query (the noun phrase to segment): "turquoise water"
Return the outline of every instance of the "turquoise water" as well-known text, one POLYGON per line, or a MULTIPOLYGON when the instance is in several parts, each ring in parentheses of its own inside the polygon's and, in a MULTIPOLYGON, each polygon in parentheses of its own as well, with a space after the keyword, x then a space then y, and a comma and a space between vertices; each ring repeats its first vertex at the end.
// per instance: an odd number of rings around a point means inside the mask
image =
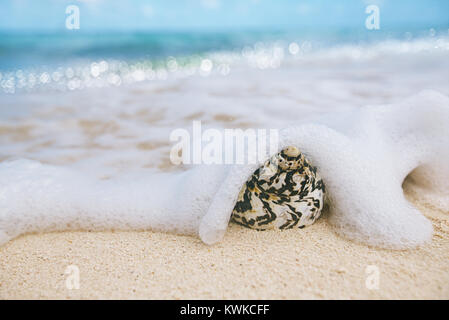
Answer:
POLYGON ((280 41, 301 43, 308 42, 312 49, 328 48, 348 44, 362 44, 395 39, 409 41, 418 38, 448 36, 449 26, 449 0, 394 0, 389 1, 343 0, 339 1, 331 0, 300 1, 294 0, 179 0, 169 1, 155 0, 151 1, 141 0, 76 1, 66 0, 26 0, 16 1, 0 1, 0 72, 61 67, 72 67, 95 61, 112 59, 129 62, 144 61, 153 62, 170 57, 187 57, 197 54, 202 55, 214 52, 228 52, 241 49, 246 46, 252 46, 258 42, 271 43, 280 41), (75 4, 79 8, 80 30, 66 30, 67 6, 75 4), (369 5, 376 5, 379 11, 380 30, 368 30, 364 25, 369 15, 366 11, 369 5))
MULTIPOLYGON (((177 32, 171 31, 135 32, 32 32, 18 31, 0 32, 0 93, 17 93, 22 91, 49 90, 61 91, 96 87, 115 86, 148 80, 165 80, 169 78, 183 78, 196 74, 204 76, 212 74, 228 75, 237 63, 261 69, 278 68, 285 59, 306 57, 320 63, 334 60, 336 51, 355 61, 384 53, 397 54, 435 51, 448 52, 449 25, 435 27, 400 27, 371 31, 364 28, 324 28, 280 30, 234 31, 223 32, 203 31, 177 32), (322 53, 327 53, 325 59, 322 53)), ((420 64, 434 63, 436 58, 428 54, 427 58, 421 56, 418 60, 420 64)))
POLYGON ((290 42, 295 40, 299 43, 306 41, 312 43, 314 48, 332 47, 344 44, 363 44, 390 39, 409 40, 424 37, 443 35, 448 35, 449 25, 432 28, 398 28, 394 30, 380 31, 370 31, 363 28, 349 28, 313 30, 265 31, 203 32, 105 32, 99 33, 63 32, 0 32, 0 72, 22 69, 76 65, 80 63, 105 59, 117 59, 123 61, 130 61, 145 60, 154 61, 170 57, 184 57, 196 54, 205 54, 213 52, 226 52, 236 50, 241 50, 244 46, 253 45, 258 42, 271 43, 278 41, 290 42))

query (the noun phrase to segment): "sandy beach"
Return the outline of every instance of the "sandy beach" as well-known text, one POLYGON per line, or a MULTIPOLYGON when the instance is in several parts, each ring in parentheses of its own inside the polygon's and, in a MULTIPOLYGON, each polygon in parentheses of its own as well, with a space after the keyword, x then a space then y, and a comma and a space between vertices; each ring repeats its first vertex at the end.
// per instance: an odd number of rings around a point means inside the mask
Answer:
POLYGON ((227 314, 275 316, 281 312, 301 312, 300 301, 274 306, 277 300, 449 300, 449 1, 365 1, 262 1, 258 0, 120 1, 21 0, 0 2, 0 300, 154 300, 168 300, 145 309, 152 316, 159 306, 164 314, 217 317, 227 314), (257 304, 238 303, 233 311, 231 300, 255 300, 257 304), (219 304, 203 300, 226 300, 219 304))
POLYGON ((432 242, 415 249, 398 251, 373 248, 346 240, 336 235, 324 216, 313 226, 300 230, 256 232, 231 224, 223 241, 213 246, 207 246, 197 238, 170 234, 147 232, 64 232, 22 236, 0 248, 0 299, 7 299, 351 299, 449 299, 449 213, 421 203, 412 185, 408 183, 404 187, 407 198, 433 222, 434 232, 432 242), (74 264, 80 269, 80 289, 66 289, 66 267, 74 264), (377 266, 379 271, 379 289, 367 289, 367 266, 377 266))

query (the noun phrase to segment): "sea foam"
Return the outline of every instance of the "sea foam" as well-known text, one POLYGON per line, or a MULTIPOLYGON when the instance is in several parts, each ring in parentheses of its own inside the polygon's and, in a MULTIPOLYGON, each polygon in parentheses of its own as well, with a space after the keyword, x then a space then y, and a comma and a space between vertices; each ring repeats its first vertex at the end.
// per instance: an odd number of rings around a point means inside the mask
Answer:
MULTIPOLYGON (((330 209, 329 220, 339 234, 362 243, 390 248, 405 248, 417 246, 429 240, 432 234, 432 224, 405 199, 401 187, 404 180, 409 174, 447 199, 449 186, 449 98, 433 91, 426 91, 394 105, 370 106, 296 119, 296 124, 281 131, 279 149, 288 145, 297 146, 318 168, 327 188, 327 200, 330 209)), ((239 191, 244 182, 257 166, 252 164, 227 166, 223 165, 198 165, 181 172, 138 173, 101 179, 71 167, 46 164, 34 160, 19 159, 0 163, 0 244, 21 234, 32 232, 79 229, 98 230, 113 229, 154 230, 199 235, 205 243, 211 244, 221 240, 225 232, 239 191)))

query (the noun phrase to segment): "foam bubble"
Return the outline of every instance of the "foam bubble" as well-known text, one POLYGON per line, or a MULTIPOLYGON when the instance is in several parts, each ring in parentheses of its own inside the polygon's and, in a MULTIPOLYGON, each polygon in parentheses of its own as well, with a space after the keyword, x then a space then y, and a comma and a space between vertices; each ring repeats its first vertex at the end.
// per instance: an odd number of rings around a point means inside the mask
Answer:
MULTIPOLYGON (((357 241, 372 245, 397 249, 417 246, 431 239, 432 231, 431 223, 405 199, 401 186, 407 175, 412 171, 416 180, 426 177, 423 181, 429 189, 447 194, 449 171, 449 98, 434 92, 424 92, 397 105, 372 107, 317 118, 314 122, 300 125, 282 130, 280 148, 291 145, 298 146, 317 167, 325 182, 327 193, 327 201, 330 206, 330 222, 341 235, 357 241)), ((241 177, 246 177, 254 170, 254 166, 234 167, 220 188, 200 227, 200 235, 206 243, 213 243, 220 240, 228 222, 222 217, 228 217, 237 191, 244 181, 241 177)))
POLYGON ((197 234, 200 220, 207 208, 212 196, 210 190, 217 189, 224 173, 221 167, 212 167, 199 168, 175 175, 166 173, 130 175, 125 177, 103 180, 99 180, 75 170, 59 166, 47 165, 31 160, 20 159, 0 163, 0 244, 23 233, 77 229, 94 230, 123 229, 128 230, 154 230, 175 232, 185 234, 197 234), (208 193, 203 189, 208 184, 208 193))

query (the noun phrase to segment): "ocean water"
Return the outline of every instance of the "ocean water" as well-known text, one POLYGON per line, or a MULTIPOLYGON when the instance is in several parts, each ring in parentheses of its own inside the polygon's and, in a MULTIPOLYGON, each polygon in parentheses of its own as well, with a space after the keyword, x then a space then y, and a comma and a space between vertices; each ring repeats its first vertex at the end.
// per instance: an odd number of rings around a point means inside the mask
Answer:
MULTIPOLYGON (((0 243, 25 232, 73 229, 150 229, 199 235, 201 221, 227 171, 205 167, 176 166, 170 162, 169 155, 173 144, 169 139, 170 133, 179 128, 191 130, 193 120, 200 121, 204 128, 255 128, 282 129, 319 121, 358 141, 367 141, 363 149, 382 150, 382 164, 394 164, 398 151, 378 147, 377 129, 362 131, 357 125, 361 119, 357 113, 371 106, 394 106, 416 100, 419 107, 401 107, 404 114, 393 113, 400 135, 388 126, 387 134, 400 140, 415 129, 407 124, 416 124, 418 141, 444 150, 448 135, 449 119, 444 119, 449 93, 449 41, 447 28, 369 34, 351 30, 313 34, 289 32, 253 32, 233 34, 141 34, 77 35, 74 40, 66 35, 0 35, 0 50, 0 177, 0 243), (425 125, 418 125, 426 104, 436 117, 428 116, 425 125), (428 92, 416 99, 416 94, 424 90, 428 92)), ((364 237, 353 230, 373 222, 355 212, 345 218, 334 220, 343 235, 369 243, 400 247, 401 241, 412 247, 429 238, 429 224, 403 231, 405 239, 379 240, 380 226, 363 228, 364 237)), ((424 181, 422 168, 415 176, 429 203, 449 211, 447 191, 439 179, 424 181)), ((352 171, 339 171, 352 175, 359 185, 372 185, 380 171, 367 172, 360 166, 352 171)), ((410 162, 417 167, 433 157, 418 157, 412 147, 407 147, 411 160, 394 169, 411 171, 410 162)), ((336 198, 362 202, 358 207, 369 213, 378 198, 353 199, 350 191, 336 198)), ((394 175, 381 180, 395 190, 402 182, 394 175)), ((395 223, 407 221, 405 205, 400 198, 396 209, 405 211, 395 223)), ((324 177, 337 186, 346 182, 329 172, 324 177)), ((379 121, 364 118, 362 123, 379 125, 379 121)), ((434 176, 447 175, 443 165, 434 176)), ((341 154, 352 153, 342 145, 341 154)), ((329 145, 340 143, 330 137, 329 145)), ((333 160, 330 156, 323 164, 331 164, 333 160)), ((393 222, 394 211, 387 214, 393 222)))
POLYGON ((258 42, 271 43, 279 41, 287 42, 298 41, 314 42, 315 46, 328 47, 340 44, 356 44, 360 42, 371 42, 390 39, 408 40, 430 35, 447 34, 447 27, 433 28, 423 29, 401 29, 385 31, 379 30, 371 32, 363 28, 331 28, 322 30, 318 29, 297 31, 287 30, 222 31, 218 31, 152 32, 137 31, 123 32, 84 32, 79 31, 71 32, 28 32, 22 31, 0 32, 0 70, 5 71, 46 66, 68 66, 77 62, 86 62, 104 59, 115 59, 127 61, 142 60, 153 61, 171 56, 176 57, 185 57, 196 54, 206 54, 211 52, 240 50, 246 46, 252 46, 258 42))
POLYGON ((164 79, 170 76, 184 77, 199 73, 206 74, 217 72, 225 75, 230 72, 231 65, 243 61, 262 69, 277 68, 284 59, 292 56, 309 58, 327 52, 332 52, 336 49, 347 48, 356 59, 358 54, 362 59, 367 56, 365 48, 371 48, 377 44, 392 44, 389 49, 398 53, 409 50, 427 50, 425 46, 437 47, 444 50, 449 34, 449 26, 430 28, 400 28, 370 31, 363 28, 341 28, 267 31, 191 32, 104 32, 100 33, 64 32, 28 32, 22 31, 0 32, 0 91, 8 93, 42 90, 74 90, 89 87, 100 87, 151 80, 164 79), (424 42, 422 47, 413 47, 420 39, 424 42), (205 59, 213 60, 212 65, 208 62, 204 64, 205 59))

